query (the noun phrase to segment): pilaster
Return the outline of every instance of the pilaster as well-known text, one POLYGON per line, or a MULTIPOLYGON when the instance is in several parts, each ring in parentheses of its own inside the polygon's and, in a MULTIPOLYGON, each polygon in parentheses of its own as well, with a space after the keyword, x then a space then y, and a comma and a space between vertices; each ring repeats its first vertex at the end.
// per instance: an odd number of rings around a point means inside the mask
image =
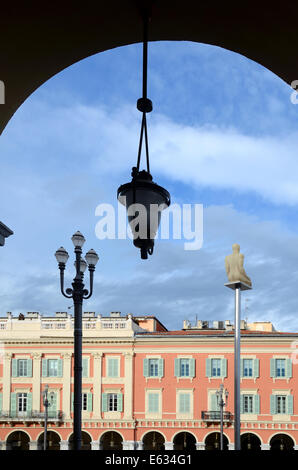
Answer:
MULTIPOLYGON (((40 388, 41 382, 41 358, 42 354, 38 352, 34 352, 32 355, 33 359, 32 381, 32 390, 33 396, 32 401, 32 409, 36 411, 40 411, 41 392, 40 388)), ((33 449, 31 450, 35 450, 37 449, 33 449)))
POLYGON ((62 354, 63 360, 63 377, 62 381, 63 385, 62 409, 65 419, 70 419, 71 405, 71 364, 72 354, 71 352, 67 352, 62 354))
POLYGON ((11 363, 12 353, 10 352, 6 352, 4 353, 3 362, 3 398, 2 409, 3 413, 8 413, 10 410, 10 402, 11 380, 11 363))
POLYGON ((94 362, 93 373, 94 371, 93 386, 94 397, 93 404, 93 417, 97 418, 101 418, 101 400, 102 378, 102 361, 103 353, 101 352, 95 352, 97 353, 93 353, 94 362))
POLYGON ((134 353, 130 351, 124 353, 125 361, 125 369, 124 374, 125 378, 124 399, 125 406, 124 407, 124 419, 132 419, 133 415, 133 361, 134 353))

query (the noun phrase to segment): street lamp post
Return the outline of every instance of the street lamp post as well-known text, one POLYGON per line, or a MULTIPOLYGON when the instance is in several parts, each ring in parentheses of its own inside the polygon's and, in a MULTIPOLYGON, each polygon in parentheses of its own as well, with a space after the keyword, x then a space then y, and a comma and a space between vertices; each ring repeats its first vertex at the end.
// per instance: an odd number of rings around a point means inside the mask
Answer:
POLYGON ((49 387, 50 386, 46 385, 43 392, 43 403, 45 410, 44 432, 44 441, 43 450, 47 450, 47 430, 48 412, 48 408, 51 404, 53 399, 53 394, 50 395, 50 402, 48 399, 48 391, 49 387))
POLYGON ((93 282, 95 267, 99 258, 97 254, 93 249, 89 250, 84 259, 82 257, 82 247, 85 241, 84 237, 78 230, 72 237, 72 241, 74 245, 76 274, 72 284, 72 288, 68 288, 64 293, 64 274, 65 266, 69 256, 66 250, 62 247, 57 250, 55 254, 59 266, 60 274, 60 284, 61 292, 65 298, 73 298, 74 308, 74 401, 73 405, 74 415, 73 424, 74 446, 74 450, 81 450, 81 422, 82 400, 82 313, 83 299, 88 299, 92 296, 93 290, 93 282), (84 289, 83 277, 87 264, 90 275, 90 290, 84 289))
POLYGON ((221 384, 219 390, 216 391, 217 402, 220 407, 220 450, 223 450, 223 425, 224 407, 226 406, 228 398, 228 392, 225 388, 225 391, 224 388, 223 384, 221 384), (224 399, 225 396, 225 401, 224 399))

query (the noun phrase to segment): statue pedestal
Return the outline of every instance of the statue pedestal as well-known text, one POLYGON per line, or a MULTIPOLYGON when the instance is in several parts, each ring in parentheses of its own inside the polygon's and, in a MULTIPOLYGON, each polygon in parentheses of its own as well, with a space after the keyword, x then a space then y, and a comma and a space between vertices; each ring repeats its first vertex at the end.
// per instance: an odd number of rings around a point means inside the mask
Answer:
POLYGON ((252 287, 245 283, 240 281, 236 281, 232 282, 226 283, 224 285, 229 288, 233 290, 240 289, 241 291, 250 290, 252 289, 252 287))

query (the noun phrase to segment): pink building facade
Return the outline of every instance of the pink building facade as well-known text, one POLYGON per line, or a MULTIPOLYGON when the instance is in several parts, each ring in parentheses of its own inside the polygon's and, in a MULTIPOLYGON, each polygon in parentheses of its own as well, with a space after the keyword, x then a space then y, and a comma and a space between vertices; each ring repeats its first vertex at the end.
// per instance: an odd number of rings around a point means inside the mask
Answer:
MULTIPOLYGON (((212 326, 198 322, 196 329, 187 325, 180 331, 169 331, 154 317, 123 316, 114 311, 109 318, 89 312, 84 314, 82 423, 83 421, 83 448, 94 450, 175 450, 186 451, 219 449, 220 414, 216 394, 222 384, 229 393, 224 412, 224 448, 234 450, 233 406, 234 402, 234 341, 232 324, 219 322, 212 326)), ((43 392, 47 385, 49 390, 48 449, 53 450, 67 450, 72 448, 73 354, 73 318, 62 311, 54 317, 45 318, 32 311, 23 320, 10 316, 0 318, 0 338, 2 346, 2 361, 0 367, 0 442, 1 450, 35 450, 43 448, 44 419, 43 392)), ((241 444, 243 450, 298 450, 298 368, 296 362, 297 333, 280 333, 264 324, 247 326, 243 321, 241 333, 241 444)))

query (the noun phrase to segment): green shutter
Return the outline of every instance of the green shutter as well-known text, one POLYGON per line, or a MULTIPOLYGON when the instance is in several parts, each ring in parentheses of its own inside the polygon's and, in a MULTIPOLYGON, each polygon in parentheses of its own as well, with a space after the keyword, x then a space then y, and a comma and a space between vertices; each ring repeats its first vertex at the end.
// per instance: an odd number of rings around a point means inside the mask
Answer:
POLYGON ((63 361, 62 359, 58 359, 58 377, 63 377, 63 361))
POLYGON ((108 394, 106 393, 102 393, 102 411, 104 412, 108 411, 108 394))
POLYGON ((254 395, 253 400, 253 410, 254 414, 260 414, 260 396, 258 395, 254 395))
POLYGON ((18 372, 17 368, 18 370, 17 363, 17 359, 12 359, 12 377, 17 377, 18 372))
POLYGON ((88 358, 83 358, 82 361, 82 377, 88 377, 88 358))
POLYGON ((190 360, 190 377, 195 377, 195 360, 196 359, 192 358, 190 360))
POLYGON ((47 359, 42 359, 42 377, 47 377, 48 375, 47 359))
POLYGON ((255 378, 259 377, 259 359, 254 359, 253 362, 253 377, 255 378))
POLYGON ((208 358, 206 360, 206 375, 207 377, 211 377, 211 360, 212 359, 208 358))
POLYGON ((109 377, 113 378, 118 377, 118 359, 112 358, 108 358, 108 377, 109 377))
POLYGON ((276 397, 275 395, 271 395, 270 398, 270 411, 271 415, 277 414, 276 413, 276 397))
POLYGON ((276 376, 276 360, 272 358, 271 360, 270 358, 270 377, 275 378, 276 376))
POLYGON ((227 358, 226 360, 225 358, 221 360, 221 377, 223 377, 223 378, 227 377, 227 358))
MULTIPOLYGON (((243 414, 244 412, 244 395, 241 394, 240 397, 240 413, 243 414)), ((241 361, 242 363, 242 360, 241 361)))
POLYGON ((211 410, 209 411, 219 411, 219 406, 217 402, 217 397, 215 393, 214 392, 211 396, 211 410))
POLYGON ((32 393, 27 393, 27 414, 31 414, 32 410, 32 393))
POLYGON ((11 393, 10 400, 10 409, 12 414, 16 414, 17 406, 17 394, 15 393, 11 393))
POLYGON ((293 415, 293 397, 292 395, 288 395, 287 398, 286 402, 287 410, 287 414, 292 415, 293 415))
POLYGON ((155 413, 159 411, 158 401, 159 397, 157 393, 149 393, 148 396, 148 412, 150 412, 155 413))
POLYGON ((92 405, 93 397, 92 393, 87 393, 87 411, 90 412, 92 411, 93 407, 92 405))
POLYGON ((74 394, 72 391, 71 396, 71 410, 73 413, 74 407, 74 394))
POLYGON ((179 358, 175 358, 175 362, 174 371, 175 377, 180 377, 180 360, 179 358))
POLYGON ((148 377, 149 375, 149 360, 148 358, 144 358, 143 361, 143 373, 144 377, 148 377))
POLYGON ((242 357, 240 360, 240 377, 243 377, 244 375, 244 360, 242 357))
POLYGON ((190 395, 187 393, 183 393, 179 394, 179 411, 182 413, 189 413, 190 411, 190 395))
POLYGON ((48 408, 49 412, 56 412, 57 410, 57 393, 55 392, 50 392, 52 393, 48 394, 49 407, 48 408))
POLYGON ((122 393, 118 393, 120 394, 117 394, 117 411, 122 412, 123 410, 123 397, 122 393))
POLYGON ((164 375, 164 359, 162 358, 161 357, 158 361, 158 377, 163 377, 164 375))
POLYGON ((286 361, 286 376, 287 378, 291 378, 292 376, 292 363, 291 358, 287 358, 286 361))
POLYGON ((27 362, 27 377, 32 377, 32 359, 28 359, 27 362))

